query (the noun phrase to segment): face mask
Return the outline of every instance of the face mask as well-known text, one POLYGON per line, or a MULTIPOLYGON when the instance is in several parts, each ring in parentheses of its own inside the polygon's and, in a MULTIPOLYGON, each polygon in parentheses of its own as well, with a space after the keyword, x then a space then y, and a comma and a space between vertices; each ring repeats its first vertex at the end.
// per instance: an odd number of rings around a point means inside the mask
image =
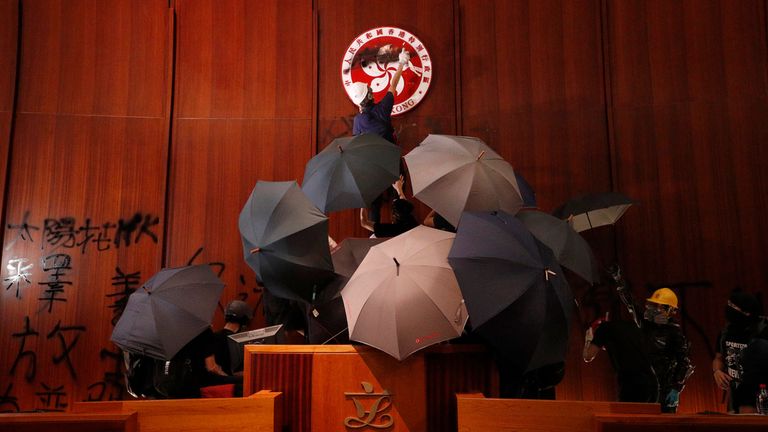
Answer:
POLYGON ((750 318, 742 313, 730 307, 726 306, 725 311, 725 316, 727 321, 731 324, 736 327, 746 327, 750 322, 750 318))
POLYGON ((663 312, 655 307, 646 307, 644 314, 644 319, 648 321, 653 322, 657 324, 668 324, 670 318, 663 312))

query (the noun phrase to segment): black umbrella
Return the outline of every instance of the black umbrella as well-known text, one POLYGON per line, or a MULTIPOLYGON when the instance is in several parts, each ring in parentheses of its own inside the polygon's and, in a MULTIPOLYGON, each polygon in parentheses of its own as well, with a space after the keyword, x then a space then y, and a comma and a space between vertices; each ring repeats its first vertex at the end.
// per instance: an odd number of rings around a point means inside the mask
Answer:
POLYGON ((338 248, 331 255, 335 271, 339 274, 349 278, 357 269, 367 254, 370 248, 389 239, 386 238, 347 238, 340 243, 338 248))
POLYGON ((622 194, 614 192, 603 193, 591 194, 571 199, 553 211, 553 216, 567 220, 576 231, 580 232, 597 227, 614 224, 626 211, 635 201, 622 194))
POLYGON ((558 263, 577 274, 591 284, 596 283, 599 279, 599 273, 592 250, 587 242, 567 222, 540 211, 527 210, 520 212, 516 215, 536 238, 551 249, 557 259, 558 263))
POLYGON ((388 240, 375 238, 347 238, 341 242, 331 255, 336 273, 334 277, 318 294, 312 304, 307 304, 307 327, 309 343, 315 344, 336 343, 349 343, 347 320, 343 302, 340 292, 344 287, 365 257, 371 247, 388 240))
POLYGON ((241 212, 239 219, 239 227, 243 243, 245 260, 270 292, 278 297, 294 300, 311 301, 318 287, 333 275, 333 266, 328 245, 328 226, 327 217, 310 202, 295 182, 271 182, 259 181, 241 212))
POLYGON ((523 208, 536 208, 537 206, 536 196, 535 192, 530 184, 515 170, 515 176, 523 202, 523 208))
POLYGON ((306 165, 302 189, 312 202, 324 213, 351 208, 362 208, 370 206, 371 202, 392 184, 400 176, 400 148, 375 134, 364 134, 359 136, 337 138, 309 161, 306 165))
POLYGON ((573 299, 570 289, 552 252, 532 235, 518 219, 504 212, 464 212, 448 259, 457 277, 465 300, 473 329, 522 373, 545 365, 563 361, 565 357, 573 299))
POLYGON ((116 324, 110 339, 118 346, 126 351, 163 360, 170 360, 182 347, 209 327, 224 285, 207 264, 177 268, 163 269, 152 277, 129 297, 125 310, 116 324))
POLYGON ((340 294, 341 289, 346 285, 348 277, 337 275, 321 292, 313 304, 307 305, 307 322, 308 342, 312 344, 324 344, 328 343, 337 344, 349 343, 349 339, 347 322, 343 299, 340 294))

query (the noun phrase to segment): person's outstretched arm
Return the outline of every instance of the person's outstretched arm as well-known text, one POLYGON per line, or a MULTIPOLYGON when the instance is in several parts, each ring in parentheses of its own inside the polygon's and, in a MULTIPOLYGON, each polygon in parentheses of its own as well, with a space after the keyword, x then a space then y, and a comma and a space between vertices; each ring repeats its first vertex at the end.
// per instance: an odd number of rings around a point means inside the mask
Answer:
POLYGON ((407 50, 403 49, 399 55, 399 64, 398 68, 391 81, 390 87, 388 91, 394 94, 396 90, 398 84, 401 77, 402 71, 404 67, 408 63, 410 59, 410 55, 408 54, 407 50))
POLYGON ((368 218, 368 213, 367 208, 361 208, 360 213, 360 222, 362 227, 372 232, 374 232, 374 227, 373 222, 371 222, 368 218))

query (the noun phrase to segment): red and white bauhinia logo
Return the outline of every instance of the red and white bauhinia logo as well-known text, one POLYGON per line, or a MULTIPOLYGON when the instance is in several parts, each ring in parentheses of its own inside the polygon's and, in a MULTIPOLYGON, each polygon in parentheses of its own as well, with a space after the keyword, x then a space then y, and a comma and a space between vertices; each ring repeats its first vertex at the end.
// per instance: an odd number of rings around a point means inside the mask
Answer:
POLYGON ((370 86, 374 94, 374 99, 377 103, 388 91, 391 80, 398 68, 398 54, 404 49, 410 53, 410 62, 403 67, 402 77, 395 90, 392 116, 400 115, 414 108, 425 96, 432 80, 432 64, 430 56, 424 44, 410 32, 394 27, 379 27, 367 31, 356 37, 346 50, 342 61, 341 72, 342 83, 348 96, 352 98, 352 83, 363 82, 370 86))

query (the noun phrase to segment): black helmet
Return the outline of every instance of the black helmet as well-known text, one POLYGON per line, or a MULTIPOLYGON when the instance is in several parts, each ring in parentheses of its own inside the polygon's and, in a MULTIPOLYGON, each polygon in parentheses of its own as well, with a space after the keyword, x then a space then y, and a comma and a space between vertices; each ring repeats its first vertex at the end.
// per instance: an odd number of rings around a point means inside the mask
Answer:
POLYGON ((750 293, 744 292, 737 289, 732 292, 729 298, 725 312, 727 321, 736 327, 743 326, 747 326, 759 320, 759 316, 762 312, 762 308, 760 302, 756 296, 750 293))
POLYGON ((225 310, 225 320, 229 322, 236 322, 241 324, 245 324, 253 318, 254 311, 246 302, 239 300, 234 300, 228 304, 225 310))

